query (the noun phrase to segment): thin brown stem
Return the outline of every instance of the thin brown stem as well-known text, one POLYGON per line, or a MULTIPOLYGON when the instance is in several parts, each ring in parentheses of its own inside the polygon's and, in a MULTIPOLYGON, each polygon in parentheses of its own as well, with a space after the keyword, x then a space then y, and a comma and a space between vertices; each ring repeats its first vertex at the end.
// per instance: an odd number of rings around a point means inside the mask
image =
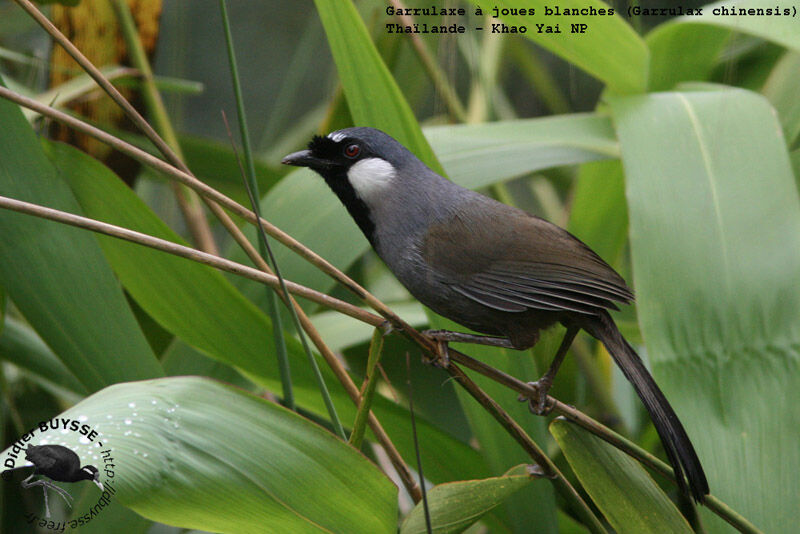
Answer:
POLYGON ((583 521, 585 526, 592 532, 606 534, 606 530, 575 488, 568 481, 553 462, 525 432, 513 418, 495 401, 489 396, 456 365, 451 362, 446 368, 447 372, 497 420, 531 457, 541 469, 545 476, 552 479, 554 486, 564 499, 575 507, 575 511, 583 521))
MULTIPOLYGON (((274 288, 279 288, 277 277, 242 264, 182 245, 132 230, 81 216, 6 197, 0 196, 0 208, 6 209, 47 219, 85 229, 159 250, 194 261, 262 283, 274 288)), ((294 294, 342 313, 373 326, 377 326, 383 323, 384 319, 361 308, 296 283, 287 281, 287 289, 294 294)))

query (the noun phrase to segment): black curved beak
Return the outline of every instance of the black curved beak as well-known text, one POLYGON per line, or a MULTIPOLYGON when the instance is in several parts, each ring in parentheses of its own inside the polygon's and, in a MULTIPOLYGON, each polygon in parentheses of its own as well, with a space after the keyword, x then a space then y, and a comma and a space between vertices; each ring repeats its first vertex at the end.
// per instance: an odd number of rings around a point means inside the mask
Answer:
POLYGON ((105 491, 102 483, 99 479, 100 475, 99 471, 98 474, 97 472, 92 480, 98 487, 101 491, 105 491))
POLYGON ((295 152, 286 156, 282 160, 282 164, 303 167, 318 168, 327 164, 326 161, 314 156, 311 150, 303 150, 301 151, 295 152))

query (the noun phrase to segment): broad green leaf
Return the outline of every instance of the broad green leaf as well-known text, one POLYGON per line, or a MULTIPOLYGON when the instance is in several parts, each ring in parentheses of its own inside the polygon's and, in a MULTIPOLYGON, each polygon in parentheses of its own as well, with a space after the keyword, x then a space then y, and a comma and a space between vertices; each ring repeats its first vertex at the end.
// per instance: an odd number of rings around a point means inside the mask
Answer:
POLYGON ((617 141, 609 119, 599 115, 587 113, 479 124, 435 126, 425 128, 425 134, 451 179, 465 187, 477 189, 527 173, 547 168, 609 158, 619 158, 617 141))
POLYGON ((715 3, 704 6, 700 16, 683 16, 675 23, 682 24, 693 24, 712 25, 756 36, 800 52, 800 32, 797 31, 796 6, 788 4, 777 4, 771 0, 744 0, 740 1, 728 1, 715 3), (745 10, 743 15, 740 10, 745 10))
POLYGON ((80 395, 87 395, 89 391, 70 371, 35 333, 29 327, 8 316, 4 323, 4 327, 0 336, 0 358, 13 364, 57 385, 80 395))
MULTIPOLYGON (((120 287, 93 236, 85 231, 21 214, 0 209, 0 283, 21 313, 64 364, 90 392, 116 382, 161 376, 163 372, 137 324, 120 287)), ((0 109, 0 195, 75 213, 82 211, 74 197, 45 156, 33 130, 15 104, 2 99, 0 109)))
MULTIPOLYGON (((442 534, 458 533, 463 531, 514 493, 531 482, 533 477, 529 474, 527 465, 520 465, 511 469, 502 476, 485 479, 454 482, 438 485, 426 492, 433 533, 442 534)), ((427 533, 423 503, 419 502, 405 519, 400 529, 400 534, 423 534, 427 533)))
POLYGON ((636 461, 599 438, 559 417, 550 424, 550 430, 582 485, 617 533, 622 534, 663 534, 672 533, 691 534, 693 530, 674 505, 650 476, 636 461))
MULTIPOLYGON (((800 478, 788 474, 800 471, 800 405, 794 400, 800 387, 800 307, 800 285, 796 282, 800 266, 800 203, 784 140, 774 111, 763 97, 745 90, 669 93, 613 100, 612 109, 621 144, 630 218, 632 257, 637 289, 639 320, 654 374, 687 429, 708 476, 712 492, 766 532, 787 532, 800 523, 800 478)), ((728 532, 729 526, 708 518, 709 532, 728 532)))
POLYGON ((617 159, 584 164, 581 168, 576 184, 568 226, 568 230, 587 244, 605 260, 612 265, 617 265, 627 241, 628 219, 624 193, 624 183, 622 165, 617 159))
POLYGON ((441 172, 441 167, 422 133, 414 114, 371 40, 363 21, 350 0, 315 0, 315 4, 324 27, 328 41, 347 100, 348 107, 356 125, 376 127, 391 135, 414 153, 432 169, 441 172))
MULTIPOLYGON (((616 93, 643 92, 647 83, 648 49, 641 38, 619 13, 609 14, 615 8, 599 0, 568 0, 555 4, 541 0, 499 0, 487 1, 481 0, 474 2, 484 10, 484 14, 496 16, 495 6, 501 9, 535 9, 535 16, 516 14, 500 15, 500 21, 506 25, 527 26, 527 31, 523 35, 602 81, 616 93), (563 14, 567 10, 580 10, 581 14, 567 16, 563 14), (547 27, 555 28, 557 24, 560 33, 548 33, 547 27), (585 25, 582 32, 574 26, 580 24, 585 25), (546 11, 558 7, 559 14, 546 11), (600 15, 598 10, 604 10, 605 15, 600 15)), ((503 31, 496 21, 488 21, 483 31, 487 33, 496 29, 503 31)))
POLYGON ((765 84, 762 91, 776 109, 788 146, 792 148, 800 136, 800 99, 796 98, 800 91, 800 52, 790 52, 785 54, 772 71, 765 84))
MULTIPOLYGON (((283 407, 214 381, 191 376, 120 384, 102 390, 58 416, 84 422, 99 434, 92 443, 77 432, 57 433, 57 437, 81 456, 83 465, 92 464, 101 469, 101 481, 115 491, 113 499, 152 520, 183 527, 222 532, 338 532, 367 533, 394 532, 396 526, 397 488, 374 464, 328 432, 283 407)), ((34 429, 32 443, 53 442, 53 434, 34 429)))

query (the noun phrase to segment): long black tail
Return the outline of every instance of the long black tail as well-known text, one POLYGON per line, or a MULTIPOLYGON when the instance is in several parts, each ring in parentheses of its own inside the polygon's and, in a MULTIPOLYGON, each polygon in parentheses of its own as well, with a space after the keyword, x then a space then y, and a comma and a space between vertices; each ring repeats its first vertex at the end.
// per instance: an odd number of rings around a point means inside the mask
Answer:
POLYGON ((603 343, 623 373, 633 386, 647 409, 664 447, 666 455, 673 468, 680 490, 686 495, 687 489, 683 474, 685 471, 690 492, 694 500, 702 503, 709 492, 708 482, 700 462, 686 432, 674 411, 637 354, 621 334, 609 314, 604 311, 598 318, 581 326, 593 336, 603 343))

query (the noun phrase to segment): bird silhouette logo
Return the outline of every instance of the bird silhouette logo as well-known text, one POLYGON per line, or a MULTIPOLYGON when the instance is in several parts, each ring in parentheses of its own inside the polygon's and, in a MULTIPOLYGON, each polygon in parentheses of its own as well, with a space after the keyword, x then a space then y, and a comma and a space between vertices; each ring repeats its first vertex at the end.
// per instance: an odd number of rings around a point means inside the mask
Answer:
POLYGON ((35 469, 33 473, 21 482, 22 488, 42 487, 43 491, 46 517, 50 517, 48 497, 48 489, 52 490, 62 497, 68 506, 72 505, 72 498, 68 491, 56 485, 53 481, 73 483, 84 480, 91 480, 103 491, 104 487, 100 480, 100 472, 94 465, 81 466, 79 457, 75 452, 64 446, 50 444, 37 446, 29 445, 25 451, 25 458, 34 465, 35 469), (45 477, 33 480, 37 476, 45 477))

